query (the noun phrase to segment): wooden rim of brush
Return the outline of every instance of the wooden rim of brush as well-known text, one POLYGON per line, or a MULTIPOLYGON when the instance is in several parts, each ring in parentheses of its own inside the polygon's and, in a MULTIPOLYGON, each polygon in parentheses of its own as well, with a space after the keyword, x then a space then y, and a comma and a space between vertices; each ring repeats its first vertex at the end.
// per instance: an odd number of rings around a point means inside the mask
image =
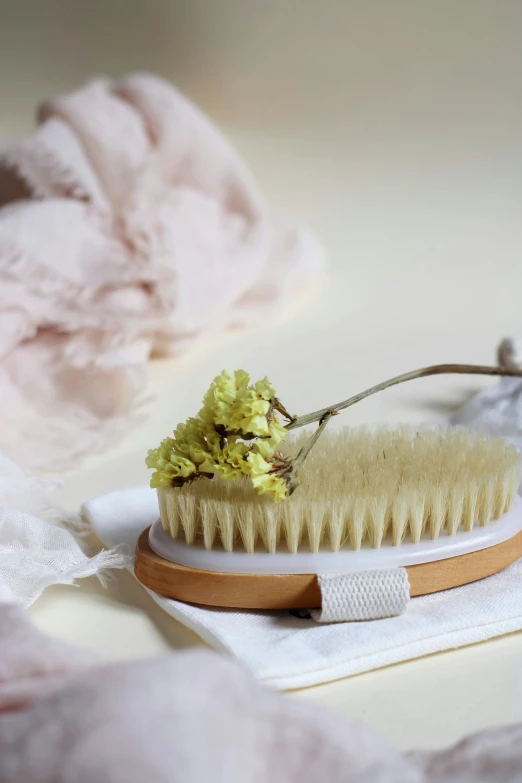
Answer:
MULTIPOLYGON (((247 574, 206 571, 176 564, 157 555, 149 545, 149 527, 140 536, 137 543, 134 570, 135 576, 145 586, 163 596, 184 602, 216 607, 251 609, 295 609, 321 607, 321 595, 317 576, 312 574, 247 574)), ((464 585, 495 574, 522 557, 522 530, 513 537, 499 544, 474 552, 442 560, 406 567, 410 584, 410 597, 420 596, 464 585)))

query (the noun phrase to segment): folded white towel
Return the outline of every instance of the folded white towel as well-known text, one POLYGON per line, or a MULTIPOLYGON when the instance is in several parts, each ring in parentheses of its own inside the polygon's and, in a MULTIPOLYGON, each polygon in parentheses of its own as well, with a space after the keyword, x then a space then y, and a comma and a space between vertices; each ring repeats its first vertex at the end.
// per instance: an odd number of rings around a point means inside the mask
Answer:
MULTIPOLYGON (((404 615, 381 620, 323 625, 291 615, 288 611, 250 611, 203 608, 164 598, 150 591, 153 598, 167 613, 194 631, 211 646, 234 656, 250 669, 258 679, 274 689, 289 689, 310 686, 443 650, 461 646, 522 629, 522 559, 500 573, 470 585, 411 600, 404 615)), ((109 548, 124 543, 132 554, 139 534, 158 517, 156 493, 146 486, 111 493, 87 502, 83 508, 84 517, 89 520, 101 541, 109 548)))

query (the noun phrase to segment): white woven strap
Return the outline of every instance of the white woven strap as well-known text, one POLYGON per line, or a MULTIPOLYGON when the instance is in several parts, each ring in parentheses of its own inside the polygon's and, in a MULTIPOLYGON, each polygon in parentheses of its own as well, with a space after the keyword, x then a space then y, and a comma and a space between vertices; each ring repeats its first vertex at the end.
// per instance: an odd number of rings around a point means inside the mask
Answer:
POLYGON ((349 574, 317 574, 322 598, 322 608, 311 611, 312 618, 318 623, 326 623, 380 619, 400 615, 405 611, 410 598, 407 572, 405 568, 397 568, 388 570, 364 572, 349 574))

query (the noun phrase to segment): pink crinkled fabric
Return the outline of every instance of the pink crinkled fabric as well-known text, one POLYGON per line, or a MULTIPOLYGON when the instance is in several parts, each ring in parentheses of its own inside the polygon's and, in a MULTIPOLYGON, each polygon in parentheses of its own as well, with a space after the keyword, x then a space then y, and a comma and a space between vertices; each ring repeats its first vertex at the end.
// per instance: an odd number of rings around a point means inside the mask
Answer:
POLYGON ((208 119, 170 84, 151 74, 134 74, 118 80, 97 79, 70 94, 53 97, 40 107, 36 134, 0 152, 0 451, 31 469, 54 469, 104 446, 129 427, 129 417, 139 406, 146 362, 150 357, 176 354, 205 333, 255 322, 272 314, 295 289, 310 282, 321 267, 324 254, 309 231, 289 225, 268 209, 251 175, 232 147, 208 119))
POLYGON ((210 651, 186 651, 139 662, 108 664, 88 653, 46 636, 34 628, 21 608, 0 602, 0 780, 4 783, 138 783, 149 780, 159 783, 369 783, 455 783, 459 781, 518 783, 522 780, 522 725, 493 729, 468 738, 450 750, 402 754, 388 747, 372 731, 315 706, 262 689, 242 667, 210 651))

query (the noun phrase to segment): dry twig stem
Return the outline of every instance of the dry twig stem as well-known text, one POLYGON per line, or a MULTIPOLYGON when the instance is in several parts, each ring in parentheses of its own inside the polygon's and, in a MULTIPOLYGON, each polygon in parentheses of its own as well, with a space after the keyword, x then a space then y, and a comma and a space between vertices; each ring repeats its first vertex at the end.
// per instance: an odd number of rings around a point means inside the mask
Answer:
POLYGON ((398 384, 424 377, 441 374, 473 374, 495 376, 507 376, 522 377, 522 369, 514 368, 459 364, 441 364, 423 368, 399 375, 378 384, 350 398, 339 403, 305 415, 295 417, 286 427, 289 431, 305 425, 319 421, 328 413, 343 410, 376 393, 398 384))
POLYGON ((399 375, 378 384, 350 398, 339 403, 309 414, 292 418, 286 429, 291 430, 319 421, 320 425, 313 435, 306 442, 291 465, 287 477, 288 488, 287 492, 289 497, 298 486, 298 479, 297 474, 304 461, 315 444, 332 416, 362 400, 378 392, 398 384, 424 377, 441 374, 473 374, 495 376, 522 377, 522 370, 514 367, 497 367, 477 365, 455 364, 441 364, 423 368, 399 375))
POLYGON ((321 420, 319 426, 312 436, 308 439, 295 458, 291 463, 290 469, 287 475, 287 493, 289 497, 298 486, 297 473, 304 461, 324 430, 330 419, 334 415, 334 411, 328 411, 321 420))

